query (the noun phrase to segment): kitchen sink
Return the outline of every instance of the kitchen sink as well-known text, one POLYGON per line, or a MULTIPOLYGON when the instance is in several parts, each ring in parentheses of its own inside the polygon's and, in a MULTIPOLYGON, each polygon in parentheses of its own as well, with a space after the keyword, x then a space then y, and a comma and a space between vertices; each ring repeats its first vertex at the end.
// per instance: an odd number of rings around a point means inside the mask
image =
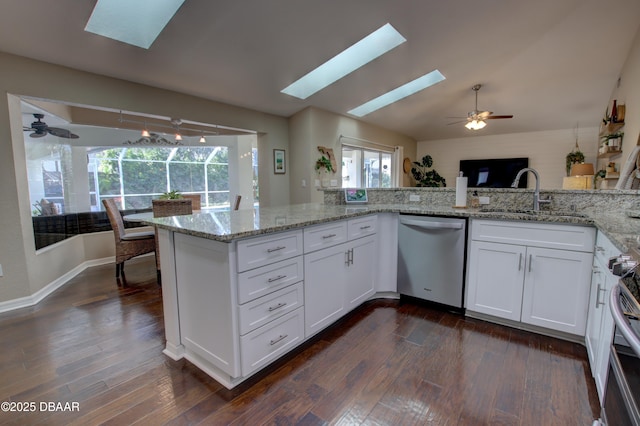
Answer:
POLYGON ((491 208, 482 208, 479 212, 495 213, 514 214, 535 216, 539 216, 543 217, 548 216, 569 217, 578 218, 587 218, 588 216, 584 214, 571 211, 551 210, 541 210, 537 211, 532 209, 513 209, 491 208))

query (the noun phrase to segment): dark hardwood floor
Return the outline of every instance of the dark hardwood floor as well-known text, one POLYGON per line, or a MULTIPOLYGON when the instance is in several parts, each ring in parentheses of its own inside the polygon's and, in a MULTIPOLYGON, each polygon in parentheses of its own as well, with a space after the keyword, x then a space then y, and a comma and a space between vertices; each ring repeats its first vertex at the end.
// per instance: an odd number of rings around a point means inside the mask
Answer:
POLYGON ((589 425, 599 412, 595 388, 589 369, 585 348, 574 344, 389 299, 369 302, 252 379, 230 392, 186 361, 172 361, 161 353, 164 344, 161 293, 156 283, 153 258, 129 262, 126 268, 127 286, 117 287, 112 264, 88 269, 38 305, 0 315, 0 401, 36 402, 36 412, 0 412, 0 423, 10 425, 50 424, 169 425, 218 424, 251 425, 267 424, 284 425, 362 424, 379 425, 589 425), (40 410, 50 402, 77 404, 78 410, 60 411, 40 410))

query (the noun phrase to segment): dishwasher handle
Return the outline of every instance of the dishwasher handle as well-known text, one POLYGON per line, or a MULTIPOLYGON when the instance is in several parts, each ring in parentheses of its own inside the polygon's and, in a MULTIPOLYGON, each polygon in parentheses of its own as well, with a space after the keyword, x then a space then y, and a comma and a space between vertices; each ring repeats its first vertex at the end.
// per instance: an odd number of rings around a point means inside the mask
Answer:
POLYGON ((444 222, 428 221, 404 218, 400 217, 400 223, 404 225, 412 226, 421 228, 426 229, 463 229, 464 225, 462 222, 444 222))

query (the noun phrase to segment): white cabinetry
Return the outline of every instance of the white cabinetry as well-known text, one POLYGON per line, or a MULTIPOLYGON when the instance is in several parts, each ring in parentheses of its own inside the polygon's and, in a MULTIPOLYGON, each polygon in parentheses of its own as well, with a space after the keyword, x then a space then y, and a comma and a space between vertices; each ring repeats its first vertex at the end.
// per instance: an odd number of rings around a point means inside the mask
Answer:
POLYGON ((578 226, 483 220, 472 220, 467 283, 467 312, 484 314, 584 337, 588 304, 591 264, 595 229, 578 226))
POLYGON ((469 275, 467 289, 467 309, 478 312, 515 321, 520 321, 521 313, 521 307, 524 279, 523 259, 526 254, 526 248, 521 246, 481 241, 472 241, 470 246, 469 263, 469 275))
POLYGON ((275 233, 226 243, 181 233, 161 232, 163 253, 172 253, 174 257, 166 262, 168 268, 175 266, 175 274, 167 274, 167 279, 163 281, 166 312, 172 311, 177 322, 169 321, 166 353, 174 359, 186 358, 230 389, 304 341, 309 336, 326 327, 372 296, 376 290, 378 245, 377 240, 377 215, 370 215, 327 223, 302 229, 275 233))
POLYGON ((177 283, 177 296, 180 321, 180 338, 185 357, 225 385, 231 387, 263 366, 277 358, 304 340, 303 249, 302 229, 241 240, 236 243, 224 243, 182 234, 175 234, 175 259, 177 283))
POLYGON ((305 337, 309 337, 331 324, 374 294, 376 281, 374 262, 377 251, 376 229, 377 221, 376 215, 329 224, 304 229, 305 249, 304 263, 305 269, 305 337), (313 239, 313 244, 307 244, 307 239, 313 239), (334 240, 334 245, 330 244, 327 240, 334 240), (344 243, 336 244, 337 241, 348 241, 344 243))
POLYGON ((608 259, 619 254, 617 250, 609 240, 599 231, 596 241, 596 253, 593 264, 592 281, 585 341, 589 358, 592 374, 594 378, 601 404, 607 377, 609 354, 614 331, 614 321, 609 309, 609 292, 618 279, 608 269, 608 259))

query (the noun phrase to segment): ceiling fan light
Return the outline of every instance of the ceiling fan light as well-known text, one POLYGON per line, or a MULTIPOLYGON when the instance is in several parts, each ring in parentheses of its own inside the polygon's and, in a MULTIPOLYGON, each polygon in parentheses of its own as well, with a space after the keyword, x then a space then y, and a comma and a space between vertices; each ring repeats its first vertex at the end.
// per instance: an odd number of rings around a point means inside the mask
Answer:
POLYGON ((467 122, 465 125, 466 128, 472 130, 479 130, 485 127, 486 126, 486 122, 482 120, 478 120, 474 119, 474 120, 467 122))

